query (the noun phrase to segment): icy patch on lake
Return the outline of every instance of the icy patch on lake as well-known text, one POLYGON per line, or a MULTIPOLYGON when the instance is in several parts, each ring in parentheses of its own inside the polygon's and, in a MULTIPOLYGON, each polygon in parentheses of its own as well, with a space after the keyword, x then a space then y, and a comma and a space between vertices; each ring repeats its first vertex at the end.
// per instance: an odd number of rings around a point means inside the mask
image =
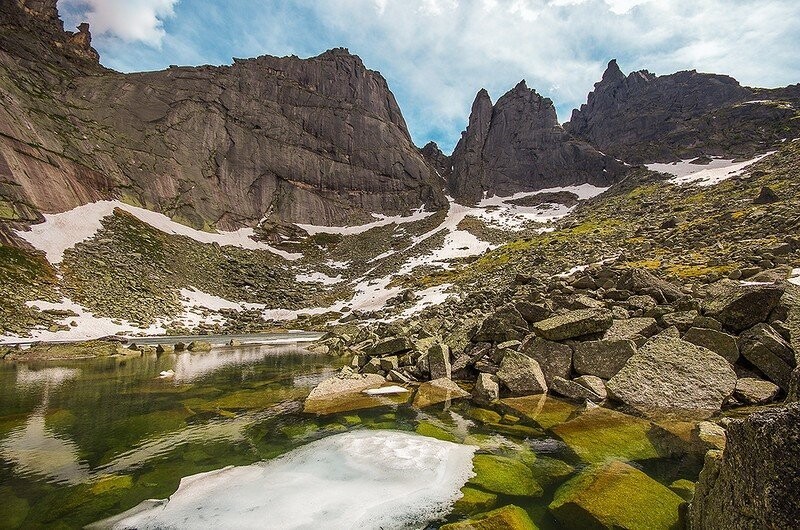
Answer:
POLYGON ((454 502, 461 497, 460 489, 472 475, 472 458, 476 447, 448 442, 397 431, 357 431, 336 435, 308 444, 273 460, 248 466, 226 468, 183 478, 176 493, 164 502, 146 501, 132 510, 92 526, 98 528, 263 528, 286 529, 382 529, 421 528, 449 513, 454 502))
POLYGON ((46 214, 44 223, 32 225, 28 231, 15 231, 17 235, 26 240, 37 249, 44 251, 49 262, 55 264, 60 263, 66 250, 85 240, 92 238, 102 227, 102 220, 113 214, 114 209, 118 208, 133 215, 143 222, 167 234, 185 236, 202 243, 217 243, 222 246, 229 245, 251 250, 266 250, 289 260, 299 259, 303 254, 285 252, 253 239, 254 231, 251 227, 229 232, 220 231, 215 233, 200 231, 174 221, 165 215, 118 201, 105 200, 80 206, 66 212, 55 214, 46 214))
POLYGON ((699 186, 711 186, 730 178, 742 174, 745 169, 764 158, 776 152, 772 151, 746 161, 740 162, 718 158, 712 159, 710 163, 702 165, 694 164, 689 160, 668 164, 658 163, 645 165, 649 170, 670 174, 675 177, 668 181, 673 184, 693 184, 699 186))

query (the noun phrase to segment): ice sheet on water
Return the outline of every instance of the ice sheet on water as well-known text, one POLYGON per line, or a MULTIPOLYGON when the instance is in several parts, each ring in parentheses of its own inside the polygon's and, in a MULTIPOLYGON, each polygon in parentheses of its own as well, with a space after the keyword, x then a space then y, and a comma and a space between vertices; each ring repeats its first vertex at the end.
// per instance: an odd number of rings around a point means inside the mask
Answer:
POLYGON ((383 430, 349 432, 322 439, 294 450, 274 460, 243 467, 230 467, 184 478, 175 494, 163 503, 150 501, 122 515, 93 526, 109 528, 180 528, 383 529, 419 528, 447 514, 455 500, 461 496, 460 489, 472 475, 472 457, 476 448, 403 432, 383 430))

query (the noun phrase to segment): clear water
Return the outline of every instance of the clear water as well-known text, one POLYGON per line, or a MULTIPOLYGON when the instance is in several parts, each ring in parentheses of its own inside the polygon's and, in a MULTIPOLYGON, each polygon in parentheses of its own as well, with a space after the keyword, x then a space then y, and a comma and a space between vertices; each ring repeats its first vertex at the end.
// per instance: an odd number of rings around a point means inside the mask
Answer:
MULTIPOLYGON (((557 458, 579 469, 587 463, 558 437, 523 415, 511 425, 488 425, 481 422, 480 412, 465 400, 418 410, 406 403, 320 416, 303 413, 303 399, 318 382, 338 371, 340 360, 307 353, 301 346, 270 346, 221 347, 207 353, 186 353, 98 359, 68 362, 0 363, 0 528, 78 528, 129 509, 146 499, 170 497, 183 477, 232 465, 244 465, 270 459, 314 440, 350 430, 371 428, 413 431, 429 427, 458 441, 479 443, 481 450, 524 460, 528 454, 557 458), (160 372, 173 369, 175 377, 159 378, 160 372)), ((647 458, 635 464, 666 485, 678 478, 697 479, 702 457, 678 446, 667 457, 647 458)), ((559 481, 552 482, 540 498, 501 498, 499 505, 512 502, 525 508, 541 528, 560 528, 546 508, 559 481)))

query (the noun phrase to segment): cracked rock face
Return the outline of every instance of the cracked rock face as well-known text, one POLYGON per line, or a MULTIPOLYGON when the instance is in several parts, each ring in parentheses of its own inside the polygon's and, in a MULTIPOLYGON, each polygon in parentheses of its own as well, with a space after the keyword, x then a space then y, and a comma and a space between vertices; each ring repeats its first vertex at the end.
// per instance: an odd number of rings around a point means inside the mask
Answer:
POLYGON ((0 70, 11 81, 0 88, 4 101, 0 164, 4 179, 15 184, 10 202, 45 212, 59 212, 103 197, 124 196, 192 226, 228 229, 255 224, 264 217, 324 225, 342 225, 372 220, 370 213, 403 214, 424 205, 431 210, 446 204, 439 179, 413 144, 399 108, 384 78, 344 49, 334 49, 312 58, 262 56, 256 59, 234 60, 233 66, 176 67, 156 72, 121 74, 96 67, 89 74, 64 60, 71 45, 71 60, 90 49, 88 27, 72 34, 54 26, 49 29, 62 40, 43 50, 36 33, 49 18, 14 11, 23 22, 13 36, 0 39, 0 70), (18 56, 27 56, 25 76, 9 74, 19 71, 18 56), (56 80, 46 63, 61 64, 56 80))
POLYGON ((749 157, 784 138, 788 133, 775 125, 786 122, 795 113, 791 105, 778 103, 798 98, 798 86, 772 90, 746 88, 730 76, 683 71, 668 75, 657 76, 645 70, 624 74, 613 59, 585 103, 575 110, 565 127, 568 132, 629 163, 666 162, 705 155, 712 156, 749 157))
POLYGON ((452 171, 448 179, 449 188, 454 197, 468 203, 476 202, 485 194, 507 196, 517 192, 588 183, 600 186, 611 185, 625 172, 624 166, 613 158, 604 155, 586 143, 572 137, 559 125, 552 101, 529 89, 524 80, 492 104, 489 94, 483 89, 479 91, 472 106, 469 122, 451 157, 452 171))

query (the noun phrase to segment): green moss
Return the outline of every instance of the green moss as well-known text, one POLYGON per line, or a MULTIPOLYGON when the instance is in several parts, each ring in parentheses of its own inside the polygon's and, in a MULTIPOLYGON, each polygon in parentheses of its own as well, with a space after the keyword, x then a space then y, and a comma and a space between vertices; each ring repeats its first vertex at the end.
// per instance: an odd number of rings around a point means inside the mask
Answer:
POLYGON ((465 486, 461 489, 462 497, 455 502, 453 506, 453 513, 460 515, 470 515, 491 510, 497 503, 499 497, 495 494, 487 492, 469 486, 465 486))
POLYGON ((1 200, 0 201, 0 220, 16 220, 20 218, 14 207, 11 203, 1 200))
POLYGON ((535 479, 539 483, 543 485, 547 485, 559 482, 575 472, 575 468, 569 464, 561 460, 545 456, 538 456, 535 461, 530 465, 535 479))
POLYGON ((603 462, 613 458, 621 458, 627 460, 642 460, 660 457, 660 453, 648 436, 653 426, 649 421, 604 408, 595 408, 584 412, 574 419, 553 427, 552 432, 558 436, 583 460, 592 463, 603 462))
POLYGON ((20 528, 27 517, 30 510, 28 501, 15 495, 13 490, 9 487, 0 487, 0 497, 3 507, 3 514, 0 518, 0 530, 20 528))
POLYGON ((421 421, 417 426, 415 430, 420 435, 434 438, 445 441, 456 442, 457 438, 453 434, 438 426, 426 421, 421 421))
POLYGON ((532 472, 527 466, 515 460, 500 456, 480 454, 473 457, 473 466, 476 476, 470 479, 469 483, 487 491, 505 495, 539 497, 543 492, 541 486, 534 480, 532 472))
POLYGON ((506 407, 528 419, 535 422, 544 429, 549 429, 556 425, 565 422, 576 409, 576 405, 550 397, 544 394, 513 398, 506 398, 501 400, 501 405, 506 407))
POLYGON ((549 509, 561 523, 571 528, 594 529, 621 528, 632 530, 668 529, 679 528, 679 508, 683 501, 679 496, 641 471, 621 461, 614 462, 589 468, 560 487, 556 492, 549 509))
POLYGON ((530 518, 526 511, 519 507, 514 505, 508 505, 496 510, 478 515, 471 519, 441 526, 441 530, 536 530, 537 527, 530 518))

